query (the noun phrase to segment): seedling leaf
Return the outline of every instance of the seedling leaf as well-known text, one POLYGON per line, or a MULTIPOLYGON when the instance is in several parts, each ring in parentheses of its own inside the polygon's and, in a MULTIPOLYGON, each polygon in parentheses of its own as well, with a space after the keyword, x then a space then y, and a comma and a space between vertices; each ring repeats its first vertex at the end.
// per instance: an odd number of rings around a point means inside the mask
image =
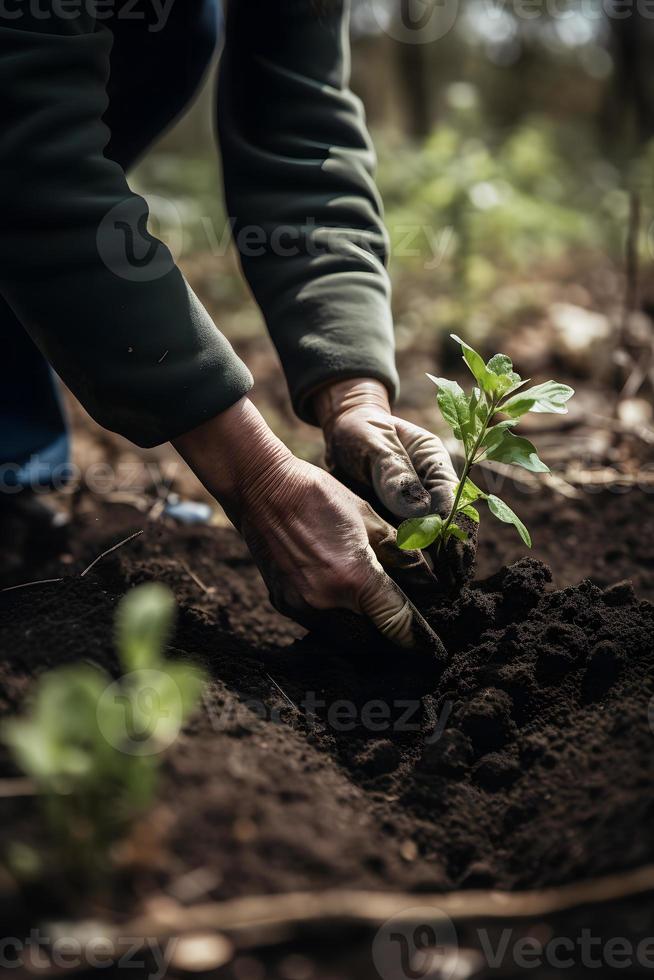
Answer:
POLYGON ((529 532, 523 523, 508 505, 497 496, 490 494, 487 498, 488 507, 493 515, 503 522, 511 524, 515 527, 524 543, 530 548, 532 547, 532 541, 529 532))
POLYGON ((409 519, 403 522, 398 529, 397 536, 397 545, 403 550, 414 550, 427 548, 439 538, 442 532, 443 520, 439 515, 429 515, 429 516, 409 519))
MULTIPOLYGON (((496 354, 486 363, 486 368, 493 373, 499 376, 505 376, 513 374, 513 365, 511 360, 507 355, 501 354, 496 354)), ((516 375, 516 380, 520 377, 516 375)))
POLYGON ((464 486, 460 496, 459 507, 465 506, 472 503, 481 498, 485 498, 485 493, 480 488, 476 486, 470 478, 466 478, 464 486))
POLYGON ((549 472, 549 467, 538 457, 535 447, 530 441, 523 437, 516 436, 508 430, 502 433, 501 441, 491 445, 487 451, 486 458, 494 461, 517 465, 531 472, 549 472))
POLYGON ((523 391, 529 380, 524 380, 514 371, 511 359, 505 354, 497 353, 485 363, 477 351, 453 333, 451 338, 461 346, 464 360, 478 384, 468 396, 457 382, 428 375, 439 389, 437 399, 443 418, 463 445, 464 464, 449 513, 444 517, 435 514, 405 521, 398 530, 397 543, 403 550, 427 548, 436 541, 446 541, 451 537, 464 541, 468 534, 455 523, 458 513, 473 521, 479 522, 479 513, 474 504, 481 499, 487 499, 491 511, 498 519, 514 525, 526 545, 531 547, 531 538, 525 526, 508 506, 498 496, 485 494, 470 480, 470 472, 475 464, 485 460, 520 466, 533 473, 549 472, 549 468, 538 456, 536 449, 529 440, 510 431, 527 411, 567 413, 566 403, 574 393, 571 387, 552 380, 523 391), (492 425, 495 417, 502 412, 507 417, 492 425))
POLYGON ((449 424, 457 438, 464 441, 466 434, 466 427, 470 419, 469 399, 459 385, 446 379, 438 378, 428 375, 433 382, 438 386, 439 390, 437 400, 443 418, 449 424))
POLYGON ((518 417, 530 411, 536 413, 543 413, 566 414, 568 410, 566 404, 575 392, 570 386, 550 380, 544 383, 525 390, 511 398, 500 406, 500 410, 514 417, 518 417))
POLYGON ((464 360, 473 375, 485 393, 492 396, 497 389, 498 383, 498 376, 488 369, 481 355, 468 344, 456 335, 452 333, 451 337, 461 346, 464 360))
POLYGON ((454 523, 451 523, 447 529, 445 533, 445 538, 454 537, 459 540, 463 541, 467 540, 468 536, 467 532, 454 523))
POLYGON ((120 602, 116 616, 116 640, 122 665, 125 672, 150 668, 157 664, 162 655, 172 630, 175 614, 175 600, 170 591, 165 587, 156 583, 149 583, 131 591, 120 602))

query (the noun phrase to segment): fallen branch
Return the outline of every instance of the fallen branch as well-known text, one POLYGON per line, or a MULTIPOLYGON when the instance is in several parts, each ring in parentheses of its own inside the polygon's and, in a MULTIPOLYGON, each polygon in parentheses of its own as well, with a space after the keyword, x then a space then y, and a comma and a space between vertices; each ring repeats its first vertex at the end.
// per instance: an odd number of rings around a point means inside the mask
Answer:
POLYGON ((641 471, 631 474, 623 473, 609 467, 599 469, 594 470, 582 469, 578 470, 572 469, 565 474, 567 480, 579 486, 592 486, 603 487, 617 485, 628 487, 635 486, 642 488, 654 485, 654 471, 641 471))
POLYGON ((295 938, 304 928, 341 931, 345 926, 363 926, 376 929, 392 918, 398 917, 409 923, 418 921, 422 926, 449 920, 456 926, 470 921, 490 925, 502 922, 523 922, 584 907, 614 903, 654 891, 654 864, 637 869, 550 888, 518 892, 486 890, 468 890, 449 893, 416 893, 333 889, 324 891, 271 894, 186 906, 166 896, 154 897, 145 913, 128 922, 111 924, 97 922, 57 923, 55 931, 78 940, 82 949, 93 944, 99 934, 118 959, 125 936, 148 937, 147 943, 157 942, 160 946, 202 933, 227 936, 240 949, 286 942, 295 938))
POLYGON ((639 425, 632 423, 625 422, 619 419, 606 417, 593 413, 588 413, 586 418, 593 419, 598 423, 598 427, 623 434, 634 436, 649 445, 654 445, 654 430, 643 423, 639 425))
POLYGON ((168 936, 207 927, 234 935, 257 926, 266 936, 280 927, 347 921, 377 927, 393 916, 404 914, 409 922, 417 907, 431 909, 434 921, 448 917, 456 922, 484 919, 526 919, 561 912, 588 905, 597 905, 654 890, 654 865, 648 865, 638 869, 551 888, 519 892, 484 890, 467 890, 449 893, 404 893, 335 889, 319 892, 303 892, 247 897, 186 907, 163 907, 157 914, 137 919, 130 927, 132 934, 148 936, 162 933, 168 936))
POLYGON ((142 534, 144 530, 138 530, 126 538, 109 548, 99 555, 80 573, 80 577, 84 577, 99 561, 108 555, 131 541, 142 534))

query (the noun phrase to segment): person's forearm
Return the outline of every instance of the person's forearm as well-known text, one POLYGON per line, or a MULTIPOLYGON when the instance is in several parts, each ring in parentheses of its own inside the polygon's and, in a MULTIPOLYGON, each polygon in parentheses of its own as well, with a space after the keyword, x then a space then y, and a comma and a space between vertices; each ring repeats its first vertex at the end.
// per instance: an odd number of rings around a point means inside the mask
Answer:
POLYGON ((248 2, 229 3, 224 52, 221 61, 218 121, 228 213, 233 217, 236 245, 246 240, 245 230, 253 224, 265 231, 262 249, 242 249, 241 264, 280 356, 294 408, 302 420, 316 424, 312 397, 320 386, 345 377, 375 377, 395 396, 399 385, 395 363, 389 280, 385 268, 389 238, 383 226, 381 200, 373 178, 375 159, 361 104, 349 89, 348 0, 333 0, 317 13, 312 3, 258 4, 254 19, 248 2))
POLYGON ((190 288, 165 245, 146 230, 149 211, 145 200, 132 192, 121 167, 104 153, 108 131, 101 121, 107 104, 106 79, 110 68, 111 32, 95 30, 95 18, 89 10, 72 19, 59 14, 37 19, 25 9, 18 20, 0 19, 0 116, 3 125, 0 146, 0 295, 54 369, 97 422, 142 446, 160 445, 228 408, 252 387, 251 375, 190 288))

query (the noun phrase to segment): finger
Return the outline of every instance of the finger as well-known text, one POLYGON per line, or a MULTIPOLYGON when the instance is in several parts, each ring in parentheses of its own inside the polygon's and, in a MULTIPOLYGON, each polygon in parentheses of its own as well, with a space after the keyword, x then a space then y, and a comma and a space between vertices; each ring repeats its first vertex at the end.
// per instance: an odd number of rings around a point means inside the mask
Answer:
MULTIPOLYGON (((431 495, 433 510, 445 517, 450 512, 458 479, 449 455, 441 440, 432 433, 397 418, 396 424, 398 435, 413 461, 416 471, 431 495)), ((445 548, 436 546, 426 549, 434 567, 434 573, 441 589, 457 591, 471 579, 474 575, 478 525, 470 519, 459 513, 456 523, 468 534, 466 542, 451 537, 445 548)))
POLYGON ((392 422, 376 420, 370 423, 370 428, 375 430, 377 438, 371 452, 370 463, 370 479, 376 495, 383 505, 394 515, 401 518, 407 518, 428 515, 431 510, 431 501, 429 493, 422 484, 407 452, 400 440, 392 422))
POLYGON ((410 459, 413 467, 421 482, 430 495, 432 512, 447 516, 452 505, 458 478, 450 457, 441 439, 424 429, 398 418, 394 421, 398 438, 410 459))
POLYGON ((313 629, 315 625, 314 612, 294 585, 265 551, 251 538, 246 538, 249 548, 268 590, 269 600, 274 609, 282 615, 293 620, 308 630, 313 629))
POLYGON ((377 514, 371 506, 362 500, 360 506, 369 542, 378 560, 405 592, 417 599, 430 596, 437 586, 437 582, 422 552, 418 550, 406 551, 398 547, 396 529, 377 514))
POLYGON ((370 620, 383 637, 401 648, 426 654, 443 662, 447 661, 447 654, 441 641, 399 587, 392 581, 379 564, 371 555, 372 567, 366 581, 359 591, 357 598, 358 610, 370 620))

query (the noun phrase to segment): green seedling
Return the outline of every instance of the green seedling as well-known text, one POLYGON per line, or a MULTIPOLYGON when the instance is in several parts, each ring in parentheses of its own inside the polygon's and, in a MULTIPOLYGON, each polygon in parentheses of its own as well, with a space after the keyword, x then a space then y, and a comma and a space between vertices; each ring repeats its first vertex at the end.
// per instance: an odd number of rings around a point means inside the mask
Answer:
POLYGON ((404 521, 397 531, 397 545, 404 550, 422 549, 435 544, 439 547, 452 538, 466 541, 467 533, 457 522, 461 514, 478 524, 480 517, 475 504, 482 499, 496 518, 515 527, 523 542, 530 548, 532 543, 529 531, 509 506, 496 495, 485 493, 470 480, 471 468, 485 459, 515 465, 534 473, 547 473, 549 469, 538 456, 536 449, 529 440, 511 432, 522 416, 529 412, 567 414, 567 403, 575 392, 570 386, 551 380, 524 390, 525 381, 515 372, 510 357, 497 353, 486 363, 474 349, 454 335, 453 339, 461 345, 464 360, 478 384, 469 395, 456 382, 427 375, 438 388, 437 400, 442 417, 451 429, 454 437, 462 443, 464 463, 460 478, 456 486, 452 508, 447 516, 436 514, 404 521))
POLYGON ((112 845, 126 835, 134 821, 148 809, 154 800, 162 753, 175 739, 198 699, 205 676, 190 664, 167 659, 163 654, 173 627, 176 610, 173 594, 162 585, 148 584, 133 589, 117 606, 115 638, 122 675, 117 681, 101 668, 85 663, 62 666, 40 676, 27 715, 5 722, 1 733, 19 769, 32 780, 42 804, 48 843, 56 855, 56 866, 77 869, 82 877, 107 868, 112 845))

